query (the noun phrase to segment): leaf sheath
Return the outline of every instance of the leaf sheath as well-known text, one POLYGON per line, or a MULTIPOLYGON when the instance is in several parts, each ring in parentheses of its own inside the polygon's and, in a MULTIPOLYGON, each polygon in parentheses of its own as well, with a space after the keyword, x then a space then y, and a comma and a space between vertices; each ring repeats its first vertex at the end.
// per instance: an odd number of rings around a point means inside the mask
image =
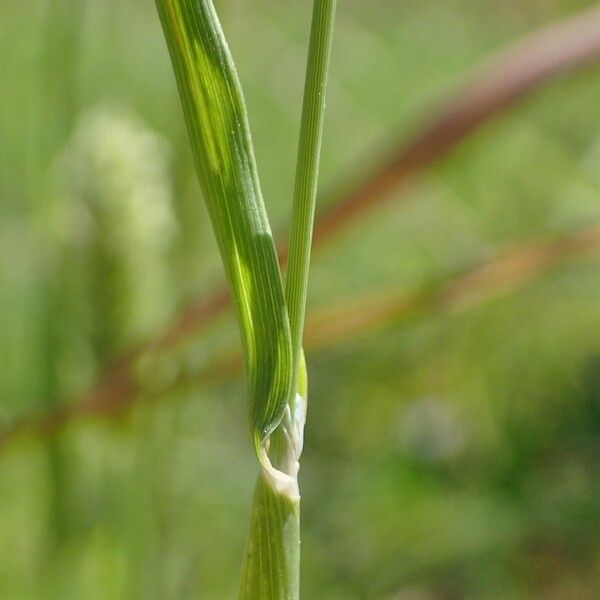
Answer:
POLYGON ((299 510, 299 499, 292 499, 276 492, 261 473, 258 479, 254 496, 249 534, 246 547, 239 594, 240 600, 296 600, 299 596, 300 529, 299 510))

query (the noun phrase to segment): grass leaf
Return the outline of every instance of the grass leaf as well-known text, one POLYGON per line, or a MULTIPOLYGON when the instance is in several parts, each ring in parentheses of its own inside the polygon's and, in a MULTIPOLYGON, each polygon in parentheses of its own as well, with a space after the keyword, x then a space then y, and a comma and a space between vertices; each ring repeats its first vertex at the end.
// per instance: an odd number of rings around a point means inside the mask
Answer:
POLYGON ((280 272, 272 236, 261 193, 251 141, 246 110, 239 80, 211 0, 157 0, 157 5, 173 64, 197 168, 243 334, 250 401, 250 421, 256 449, 281 421, 291 390, 291 349, 290 332, 280 272))
POLYGON ((240 597, 249 600, 295 600, 299 597, 300 543, 298 472, 306 410, 306 371, 302 349, 302 337, 324 105, 324 95, 331 41, 335 0, 315 0, 313 13, 298 156, 298 165, 292 219, 290 266, 287 292, 293 311, 291 329, 275 247, 261 195, 241 87, 211 0, 157 0, 157 6, 171 55, 197 167, 243 333, 250 398, 251 425, 255 450, 261 466, 253 504, 253 509, 241 580, 240 597))
POLYGON ((295 390, 302 358, 302 345, 310 258, 317 188, 328 70, 332 39, 336 0, 315 0, 313 10, 310 45, 309 50, 298 151, 293 205, 290 232, 288 270, 286 280, 286 296, 290 318, 292 337, 293 363, 293 388, 295 390))

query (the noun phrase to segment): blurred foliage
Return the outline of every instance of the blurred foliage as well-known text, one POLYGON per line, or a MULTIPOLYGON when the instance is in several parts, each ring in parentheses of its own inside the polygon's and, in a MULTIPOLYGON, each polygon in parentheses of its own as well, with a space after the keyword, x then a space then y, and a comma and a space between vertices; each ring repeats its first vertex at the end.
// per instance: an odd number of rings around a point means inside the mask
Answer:
MULTIPOLYGON (((564 266, 512 295, 455 313, 434 312, 309 356, 311 393, 303 469, 303 586, 305 598, 415 600, 457 598, 597 598, 600 557, 600 319, 598 265, 588 261, 564 266)), ((221 278, 220 261, 196 182, 168 56, 152 3, 137 0, 3 2, 0 28, 2 81, 0 118, 1 374, 0 426, 9 425, 22 415, 76 401, 117 354, 160 329, 187 298, 208 293, 221 278)), ((175 357, 149 357, 139 370, 154 398, 113 423, 74 422, 54 440, 22 440, 0 455, 0 598, 7 599, 229 598, 235 594, 255 470, 247 439, 243 387, 238 381, 165 392, 179 360, 196 367, 238 339, 229 320, 187 344, 175 357)), ((370 290, 396 286, 415 289, 489 255, 498 245, 600 221, 600 74, 596 68, 553 84, 496 122, 484 127, 404 193, 406 200, 371 214, 314 257, 308 308, 370 290)), ((594 4, 583 0, 427 1, 348 0, 339 6, 323 154, 324 190, 344 190, 386 156, 385 149, 409 135, 482 58, 517 36, 594 4)), ((310 3, 257 0, 219 0, 218 5, 246 93, 265 196, 276 231, 285 231, 289 215, 310 3)))

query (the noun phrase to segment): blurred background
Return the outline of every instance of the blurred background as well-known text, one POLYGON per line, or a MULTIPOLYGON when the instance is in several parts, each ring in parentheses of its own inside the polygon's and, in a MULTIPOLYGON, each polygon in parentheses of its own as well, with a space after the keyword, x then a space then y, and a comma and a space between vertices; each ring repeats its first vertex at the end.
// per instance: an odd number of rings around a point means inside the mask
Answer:
MULTIPOLYGON (((554 79, 467 136, 428 168, 368 196, 365 208, 315 249, 311 275, 307 339, 310 385, 309 411, 301 476, 303 495, 303 598, 328 600, 597 599, 600 575, 600 69, 596 63, 554 79)), ((149 0, 6 0, 0 10, 1 269, 0 274, 0 599, 222 599, 235 597, 256 469, 247 434, 245 392, 238 361, 239 339, 228 309, 207 318, 205 305, 222 286, 221 264, 196 179, 170 64, 153 3, 149 0)), ((484 61, 523 36, 589 9, 595 2, 580 0, 341 0, 338 7, 322 160, 320 212, 337 206, 421 131, 466 82, 491 74, 484 61)), ((263 190, 276 237, 284 240, 289 218, 311 3, 288 0, 219 0, 217 4, 245 91, 263 190)))

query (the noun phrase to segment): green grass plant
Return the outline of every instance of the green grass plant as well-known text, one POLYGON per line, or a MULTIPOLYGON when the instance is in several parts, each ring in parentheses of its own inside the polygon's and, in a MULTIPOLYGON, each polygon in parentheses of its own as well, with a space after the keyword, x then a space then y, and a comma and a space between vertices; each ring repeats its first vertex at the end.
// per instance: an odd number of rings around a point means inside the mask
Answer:
POLYGON ((250 433, 260 470, 254 498, 250 528, 241 576, 240 599, 293 599, 299 597, 300 539, 298 470, 303 441, 307 396, 306 373, 302 345, 309 262, 314 217, 327 76, 336 0, 315 0, 314 5, 301 125, 291 223, 289 267, 285 290, 260 186, 242 89, 218 18, 211 0, 157 0, 157 6, 173 65, 197 170, 222 258, 243 341, 249 401, 250 433))

